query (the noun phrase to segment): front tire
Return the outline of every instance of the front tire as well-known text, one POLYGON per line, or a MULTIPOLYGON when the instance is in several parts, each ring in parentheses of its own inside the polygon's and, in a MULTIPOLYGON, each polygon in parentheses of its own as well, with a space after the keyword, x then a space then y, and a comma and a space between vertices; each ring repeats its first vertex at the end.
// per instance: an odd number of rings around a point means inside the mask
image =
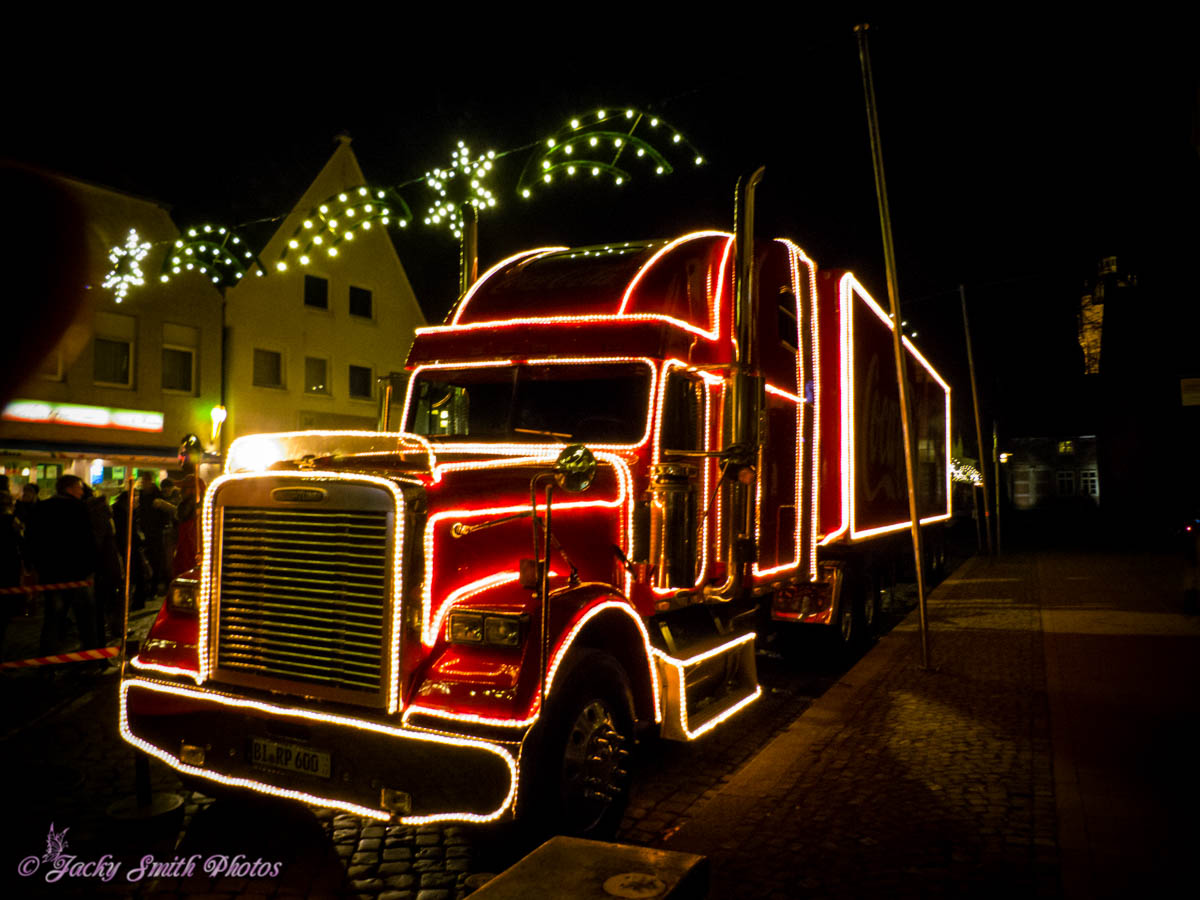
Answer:
POLYGON ((835 626, 837 630, 838 643, 843 648, 848 648, 852 646, 857 638, 858 630, 857 617, 854 610, 854 603, 852 597, 843 595, 839 603, 838 616, 835 626))
POLYGON ((615 835, 628 801, 629 787, 628 765, 633 743, 634 725, 628 677, 613 657, 595 650, 585 650, 556 676, 547 708, 535 734, 530 736, 538 742, 530 760, 522 763, 522 780, 527 780, 528 813, 535 828, 548 832, 601 839, 615 835))
POLYGON ((870 636, 874 630, 878 616, 879 602, 879 590, 878 579, 869 571, 864 577, 864 588, 861 599, 861 614, 862 632, 864 636, 870 636))

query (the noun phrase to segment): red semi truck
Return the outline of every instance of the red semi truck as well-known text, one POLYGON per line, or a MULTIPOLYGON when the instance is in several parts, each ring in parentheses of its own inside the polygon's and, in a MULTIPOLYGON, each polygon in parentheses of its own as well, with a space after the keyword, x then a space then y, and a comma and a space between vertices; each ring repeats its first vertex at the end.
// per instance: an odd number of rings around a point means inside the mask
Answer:
MULTIPOLYGON (((277 433, 239 438, 203 502, 203 565, 171 586, 169 598, 121 682, 120 727, 124 739, 192 778, 405 823, 535 816, 574 833, 601 833, 619 820, 628 781, 628 757, 639 735, 690 741, 735 718, 761 694, 755 671, 755 630, 768 618, 828 627, 844 637, 874 617, 869 561, 887 535, 910 528, 890 320, 850 272, 823 270, 790 240, 758 242, 741 226, 738 235, 702 231, 671 240, 529 250, 496 264, 464 294, 445 324, 417 330, 396 431, 277 433)), ((906 339, 922 523, 949 519, 949 386, 906 339)))

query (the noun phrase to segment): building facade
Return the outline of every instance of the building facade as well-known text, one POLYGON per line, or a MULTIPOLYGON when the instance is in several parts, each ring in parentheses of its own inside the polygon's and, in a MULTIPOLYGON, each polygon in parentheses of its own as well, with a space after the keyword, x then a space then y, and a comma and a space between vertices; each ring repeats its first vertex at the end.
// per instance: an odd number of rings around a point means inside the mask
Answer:
POLYGON ((1003 465, 1007 491, 1014 508, 1020 510, 1039 508, 1055 504, 1088 501, 1098 506, 1100 501, 1100 487, 1096 435, 1085 435, 1056 438, 1036 437, 1016 438, 1006 442, 1012 449, 1003 465))
MULTIPOLYGON (((16 494, 25 483, 36 482, 43 497, 53 493, 55 480, 62 474, 75 473, 102 492, 112 494, 135 469, 150 468, 162 473, 175 469, 180 438, 192 432, 211 450, 211 411, 220 401, 221 369, 222 298, 211 282, 200 274, 159 282, 162 261, 179 234, 166 209, 157 203, 69 178, 58 179, 80 209, 86 248, 78 311, 38 370, 28 374, 0 413, 0 466, 16 494), (139 264, 146 284, 131 289, 123 299, 103 284, 114 267, 108 256, 113 247, 125 247, 133 230, 133 244, 147 251, 139 264)), ((47 322, 54 321, 56 309, 46 309, 47 322)))
POLYGON ((291 244, 298 238, 307 241, 306 222, 326 226, 341 197, 358 192, 367 183, 347 138, 342 136, 333 155, 259 254, 267 277, 255 277, 253 272, 226 292, 226 405, 228 412, 222 443, 225 448, 235 436, 261 432, 312 429, 376 429, 381 395, 379 379, 402 370, 416 328, 426 322, 383 222, 367 228, 352 218, 342 224, 352 238, 313 246, 310 258, 291 244))

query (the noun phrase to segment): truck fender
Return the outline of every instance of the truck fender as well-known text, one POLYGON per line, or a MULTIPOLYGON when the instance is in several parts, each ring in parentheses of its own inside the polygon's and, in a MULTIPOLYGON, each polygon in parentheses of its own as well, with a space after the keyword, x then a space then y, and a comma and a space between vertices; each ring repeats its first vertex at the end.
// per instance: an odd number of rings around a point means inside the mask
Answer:
POLYGON ((573 616, 552 647, 546 681, 546 703, 553 697, 557 675, 573 652, 584 649, 599 650, 611 656, 622 667, 629 679, 634 717, 641 722, 661 722, 661 690, 647 630, 641 617, 624 599, 610 593, 596 597, 573 616))

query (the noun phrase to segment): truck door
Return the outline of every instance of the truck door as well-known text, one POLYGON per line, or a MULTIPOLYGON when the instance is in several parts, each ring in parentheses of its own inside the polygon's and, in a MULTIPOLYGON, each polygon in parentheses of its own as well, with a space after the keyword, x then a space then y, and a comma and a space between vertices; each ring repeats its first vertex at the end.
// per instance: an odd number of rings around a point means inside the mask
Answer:
POLYGON ((759 273, 759 359, 765 382, 764 414, 758 476, 756 536, 758 552, 756 574, 762 576, 809 566, 812 535, 811 511, 813 480, 813 395, 811 323, 811 289, 808 265, 793 248, 782 242, 772 242, 764 256, 759 273))
POLYGON ((659 434, 660 446, 659 461, 651 473, 651 562, 655 570, 654 585, 659 590, 693 588, 704 578, 707 545, 711 539, 705 511, 707 504, 703 486, 712 482, 707 475, 712 462, 700 454, 706 449, 707 389, 703 381, 693 374, 669 369, 665 379, 659 434))

